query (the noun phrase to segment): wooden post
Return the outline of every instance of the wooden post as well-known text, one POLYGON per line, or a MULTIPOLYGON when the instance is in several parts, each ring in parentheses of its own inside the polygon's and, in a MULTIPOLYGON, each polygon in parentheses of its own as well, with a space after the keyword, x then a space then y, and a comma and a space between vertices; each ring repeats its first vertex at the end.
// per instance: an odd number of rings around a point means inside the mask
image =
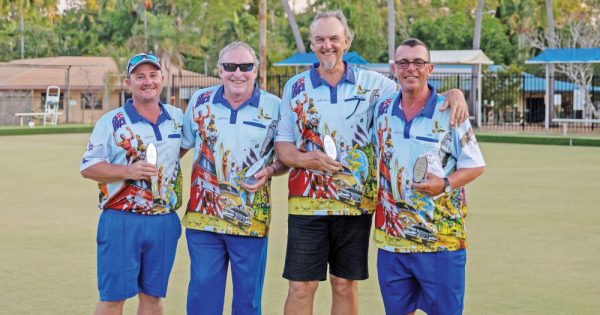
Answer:
POLYGON ((260 67, 259 71, 260 81, 260 88, 264 90, 267 89, 267 57, 266 53, 267 49, 267 43, 266 39, 267 35, 267 26, 266 22, 267 10, 267 4, 266 0, 260 0, 259 15, 259 35, 260 57, 260 67))

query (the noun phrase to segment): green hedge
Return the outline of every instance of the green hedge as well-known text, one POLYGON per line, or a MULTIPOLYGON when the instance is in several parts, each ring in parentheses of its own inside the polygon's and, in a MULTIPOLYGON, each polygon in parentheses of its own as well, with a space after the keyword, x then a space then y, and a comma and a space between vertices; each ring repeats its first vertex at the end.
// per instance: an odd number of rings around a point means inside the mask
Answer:
POLYGON ((556 136, 537 136, 529 135, 525 136, 519 135, 486 134, 476 134, 476 137, 479 142, 505 143, 526 144, 556 145, 577 146, 600 146, 600 138, 576 138, 556 136))
POLYGON ((91 133, 93 126, 87 125, 64 125, 62 126, 36 127, 35 128, 23 127, 6 127, 0 128, 0 136, 25 135, 52 134, 82 133, 91 133))
MULTIPOLYGON (((548 136, 526 135, 502 134, 485 134, 476 133, 477 140, 480 142, 505 143, 528 144, 555 145, 580 146, 600 146, 600 137, 596 138, 589 137, 587 138, 581 137, 575 138, 564 136, 548 136)), ((87 125, 61 125, 63 126, 41 127, 32 128, 24 127, 4 127, 0 128, 0 136, 17 135, 57 134, 74 133, 91 133, 93 126, 87 125)))

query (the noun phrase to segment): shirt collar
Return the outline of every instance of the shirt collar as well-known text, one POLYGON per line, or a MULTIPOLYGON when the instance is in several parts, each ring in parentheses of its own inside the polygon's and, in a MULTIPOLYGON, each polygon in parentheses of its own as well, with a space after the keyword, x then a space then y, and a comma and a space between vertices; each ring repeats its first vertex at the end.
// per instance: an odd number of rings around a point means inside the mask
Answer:
MULTIPOLYGON (((437 93, 435 89, 431 84, 427 84, 429 91, 430 89, 430 94, 428 99, 425 105, 420 114, 430 119, 432 118, 435 111, 436 106, 437 102, 437 93)), ((402 111, 402 116, 401 116, 400 104, 402 96, 401 90, 393 105, 392 114, 396 116, 405 118, 402 111)))
MULTIPOLYGON (((125 104, 124 108, 126 113, 130 119, 132 123, 136 123, 142 121, 150 122, 148 120, 138 113, 133 103, 133 99, 128 99, 125 104)), ((165 109, 163 104, 159 100, 158 104, 161 110, 161 112, 157 120, 156 125, 158 125, 162 122, 166 120, 170 120, 172 119, 168 112, 165 109)))
MULTIPOLYGON (((247 105, 254 106, 252 107, 258 108, 260 100, 260 90, 257 85, 258 84, 255 84, 253 92, 250 98, 243 103, 241 105, 238 109, 238 110, 243 107, 247 105)), ((213 99, 213 103, 220 103, 226 106, 231 109, 232 108, 230 104, 224 97, 224 87, 222 84, 217 90, 213 99)))
MULTIPOLYGON (((323 84, 327 84, 327 82, 321 78, 317 70, 321 63, 317 62, 317 63, 313 64, 310 70, 310 77, 313 88, 316 88, 323 84)), ((352 70, 352 66, 345 61, 343 61, 345 68, 344 74, 341 81, 337 84, 347 81, 352 84, 355 84, 356 80, 355 81, 354 71, 352 70)))

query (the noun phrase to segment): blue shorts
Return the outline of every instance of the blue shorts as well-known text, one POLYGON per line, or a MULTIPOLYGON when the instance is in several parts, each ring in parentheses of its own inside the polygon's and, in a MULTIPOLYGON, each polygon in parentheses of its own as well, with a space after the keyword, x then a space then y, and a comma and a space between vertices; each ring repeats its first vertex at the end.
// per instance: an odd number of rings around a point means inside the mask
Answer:
POLYGON ((430 315, 447 314, 462 314, 464 304, 466 250, 462 250, 431 253, 396 253, 379 249, 377 263, 379 283, 384 303, 386 314, 406 314, 421 309, 430 315))
POLYGON ((261 315, 261 303, 266 263, 268 238, 264 237, 253 237, 222 234, 191 229, 186 229, 186 235, 191 264, 187 303, 187 314, 192 315, 206 314, 210 315, 223 313, 224 298, 228 267, 231 263, 231 270, 233 290, 231 313, 236 314, 261 315))
POLYGON ((176 213, 161 215, 143 215, 115 210, 104 210, 100 216, 97 234, 97 267, 98 287, 101 301, 120 301, 134 296, 141 292, 154 297, 165 297, 170 273, 174 262, 177 244, 181 231, 180 221, 176 213))

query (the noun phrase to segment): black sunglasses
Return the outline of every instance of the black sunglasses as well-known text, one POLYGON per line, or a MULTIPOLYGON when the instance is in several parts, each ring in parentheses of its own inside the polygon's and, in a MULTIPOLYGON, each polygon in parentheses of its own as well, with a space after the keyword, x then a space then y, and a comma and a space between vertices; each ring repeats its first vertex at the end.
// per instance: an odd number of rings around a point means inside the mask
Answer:
POLYGON ((237 68, 239 68, 241 72, 248 72, 253 70, 254 64, 255 63, 244 63, 240 64, 232 63, 221 63, 221 65, 226 72, 235 72, 237 68))

